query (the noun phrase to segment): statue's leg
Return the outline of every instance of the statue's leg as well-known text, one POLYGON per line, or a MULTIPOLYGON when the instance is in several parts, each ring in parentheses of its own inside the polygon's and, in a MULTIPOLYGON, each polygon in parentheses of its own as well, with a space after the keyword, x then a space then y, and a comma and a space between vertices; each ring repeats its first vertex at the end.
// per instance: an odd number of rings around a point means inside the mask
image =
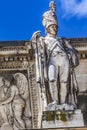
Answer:
POLYGON ((65 62, 64 65, 60 66, 60 75, 59 73, 60 77, 60 104, 62 104, 66 103, 67 92, 68 82, 69 70, 69 66, 68 62, 65 62))
POLYGON ((6 112, 6 106, 4 105, 2 106, 0 106, 0 112, 2 117, 4 121, 5 124, 6 122, 7 124, 8 120, 6 112))
POLYGON ((66 88, 67 84, 68 83, 63 83, 63 82, 59 84, 61 85, 60 92, 60 104, 64 104, 66 102, 67 90, 67 86, 66 88))
POLYGON ((26 129, 25 128, 25 123, 22 117, 23 115, 23 107, 19 104, 20 105, 15 105, 14 110, 14 117, 16 120, 20 128, 26 129))
POLYGON ((57 90, 58 92, 56 85, 56 81, 54 82, 49 81, 49 85, 50 89, 49 87, 51 96, 53 102, 56 101, 54 102, 58 102, 58 94, 57 90))
POLYGON ((58 68, 54 65, 49 65, 48 73, 49 81, 49 88, 51 96, 53 102, 57 102, 58 104, 58 95, 57 82, 58 68))

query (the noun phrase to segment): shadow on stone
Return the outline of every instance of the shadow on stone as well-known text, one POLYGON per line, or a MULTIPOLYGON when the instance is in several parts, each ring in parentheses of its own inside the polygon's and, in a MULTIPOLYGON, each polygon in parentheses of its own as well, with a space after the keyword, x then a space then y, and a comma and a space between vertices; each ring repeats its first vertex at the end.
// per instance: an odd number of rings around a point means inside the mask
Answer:
POLYGON ((85 92, 78 95, 78 108, 82 110, 84 121, 85 126, 87 127, 87 93, 85 92))

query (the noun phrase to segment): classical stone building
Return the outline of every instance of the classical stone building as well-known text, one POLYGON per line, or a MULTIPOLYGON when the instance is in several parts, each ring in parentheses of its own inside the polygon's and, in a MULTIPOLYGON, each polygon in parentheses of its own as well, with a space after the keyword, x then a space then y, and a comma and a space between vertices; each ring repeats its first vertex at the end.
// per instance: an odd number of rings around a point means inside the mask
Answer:
MULTIPOLYGON (((32 42, 30 41, 5 41, 1 42, 0 43, 0 76, 8 75, 12 75, 16 73, 20 73, 24 75, 26 78, 28 82, 29 97, 30 103, 29 101, 31 112, 31 122, 32 128, 39 128, 41 123, 40 110, 41 112, 40 103, 40 99, 41 95, 40 94, 40 90, 37 88, 35 76, 35 56, 34 49, 32 49, 32 42)), ((87 64, 87 38, 72 38, 74 39, 69 39, 72 46, 73 46, 78 50, 79 54, 80 64, 76 69, 76 74, 78 82, 79 89, 78 104, 79 102, 78 108, 79 106, 82 110, 84 115, 85 123, 86 127, 87 125, 87 110, 86 112, 87 104, 87 69, 86 70, 87 64)), ((27 127, 28 129, 28 126, 27 127)))
POLYGON ((87 62, 87 39, 86 38, 82 39, 84 38, 80 38, 76 39, 71 39, 71 42, 72 46, 73 46, 77 49, 79 53, 80 65, 77 67, 76 72, 78 80, 79 88, 80 88, 80 92, 82 92, 87 91, 87 81, 86 83, 87 75, 87 68, 86 70, 87 62))

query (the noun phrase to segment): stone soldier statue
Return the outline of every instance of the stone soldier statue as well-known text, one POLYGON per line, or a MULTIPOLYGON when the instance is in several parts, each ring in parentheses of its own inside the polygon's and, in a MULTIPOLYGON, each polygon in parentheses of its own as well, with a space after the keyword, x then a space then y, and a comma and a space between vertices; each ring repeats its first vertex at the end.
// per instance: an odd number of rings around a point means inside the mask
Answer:
MULTIPOLYGON (((69 43, 67 40, 63 40, 57 36, 58 28, 58 23, 56 13, 56 5, 54 1, 51 1, 49 5, 50 9, 50 10, 44 13, 43 16, 42 22, 44 27, 45 27, 46 36, 44 37, 39 37, 39 32, 37 36, 34 32, 33 38, 32 36, 33 41, 34 41, 36 37, 36 41, 38 45, 40 43, 41 48, 41 52, 43 52, 43 54, 41 54, 41 57, 45 57, 43 61, 44 62, 46 62, 44 66, 45 69, 44 74, 44 79, 48 78, 47 79, 49 83, 49 89, 52 100, 51 105, 54 104, 68 104, 67 94, 68 96, 69 94, 69 90, 68 86, 70 70, 71 66, 76 67, 78 65, 78 61, 77 52, 69 43), (72 60, 71 64, 70 66, 70 62, 72 60), (44 49, 44 53, 43 51, 44 49), (46 75, 45 73, 46 71, 46 75)), ((76 83, 76 78, 75 81, 74 79, 75 83, 76 83)), ((75 102, 72 104, 75 105, 75 102)), ((71 101, 68 103, 72 103, 71 101)), ((77 83, 76 86, 77 88, 77 83)))

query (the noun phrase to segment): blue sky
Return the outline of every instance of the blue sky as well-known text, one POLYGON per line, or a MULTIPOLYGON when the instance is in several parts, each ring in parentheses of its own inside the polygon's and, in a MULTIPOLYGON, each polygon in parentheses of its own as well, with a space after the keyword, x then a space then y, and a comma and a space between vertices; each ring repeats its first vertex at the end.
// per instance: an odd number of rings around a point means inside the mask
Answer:
MULTIPOLYGON (((42 16, 45 11, 49 10, 49 2, 52 0, 0 0, 0 41, 19 40, 30 40, 33 33, 34 32, 38 30, 41 30, 41 35, 45 35, 44 26, 43 28, 42 21, 42 16)), ((87 37, 87 0, 55 0, 55 1, 57 5, 57 14, 59 26, 59 30, 58 35, 61 37, 72 38, 87 37)))

